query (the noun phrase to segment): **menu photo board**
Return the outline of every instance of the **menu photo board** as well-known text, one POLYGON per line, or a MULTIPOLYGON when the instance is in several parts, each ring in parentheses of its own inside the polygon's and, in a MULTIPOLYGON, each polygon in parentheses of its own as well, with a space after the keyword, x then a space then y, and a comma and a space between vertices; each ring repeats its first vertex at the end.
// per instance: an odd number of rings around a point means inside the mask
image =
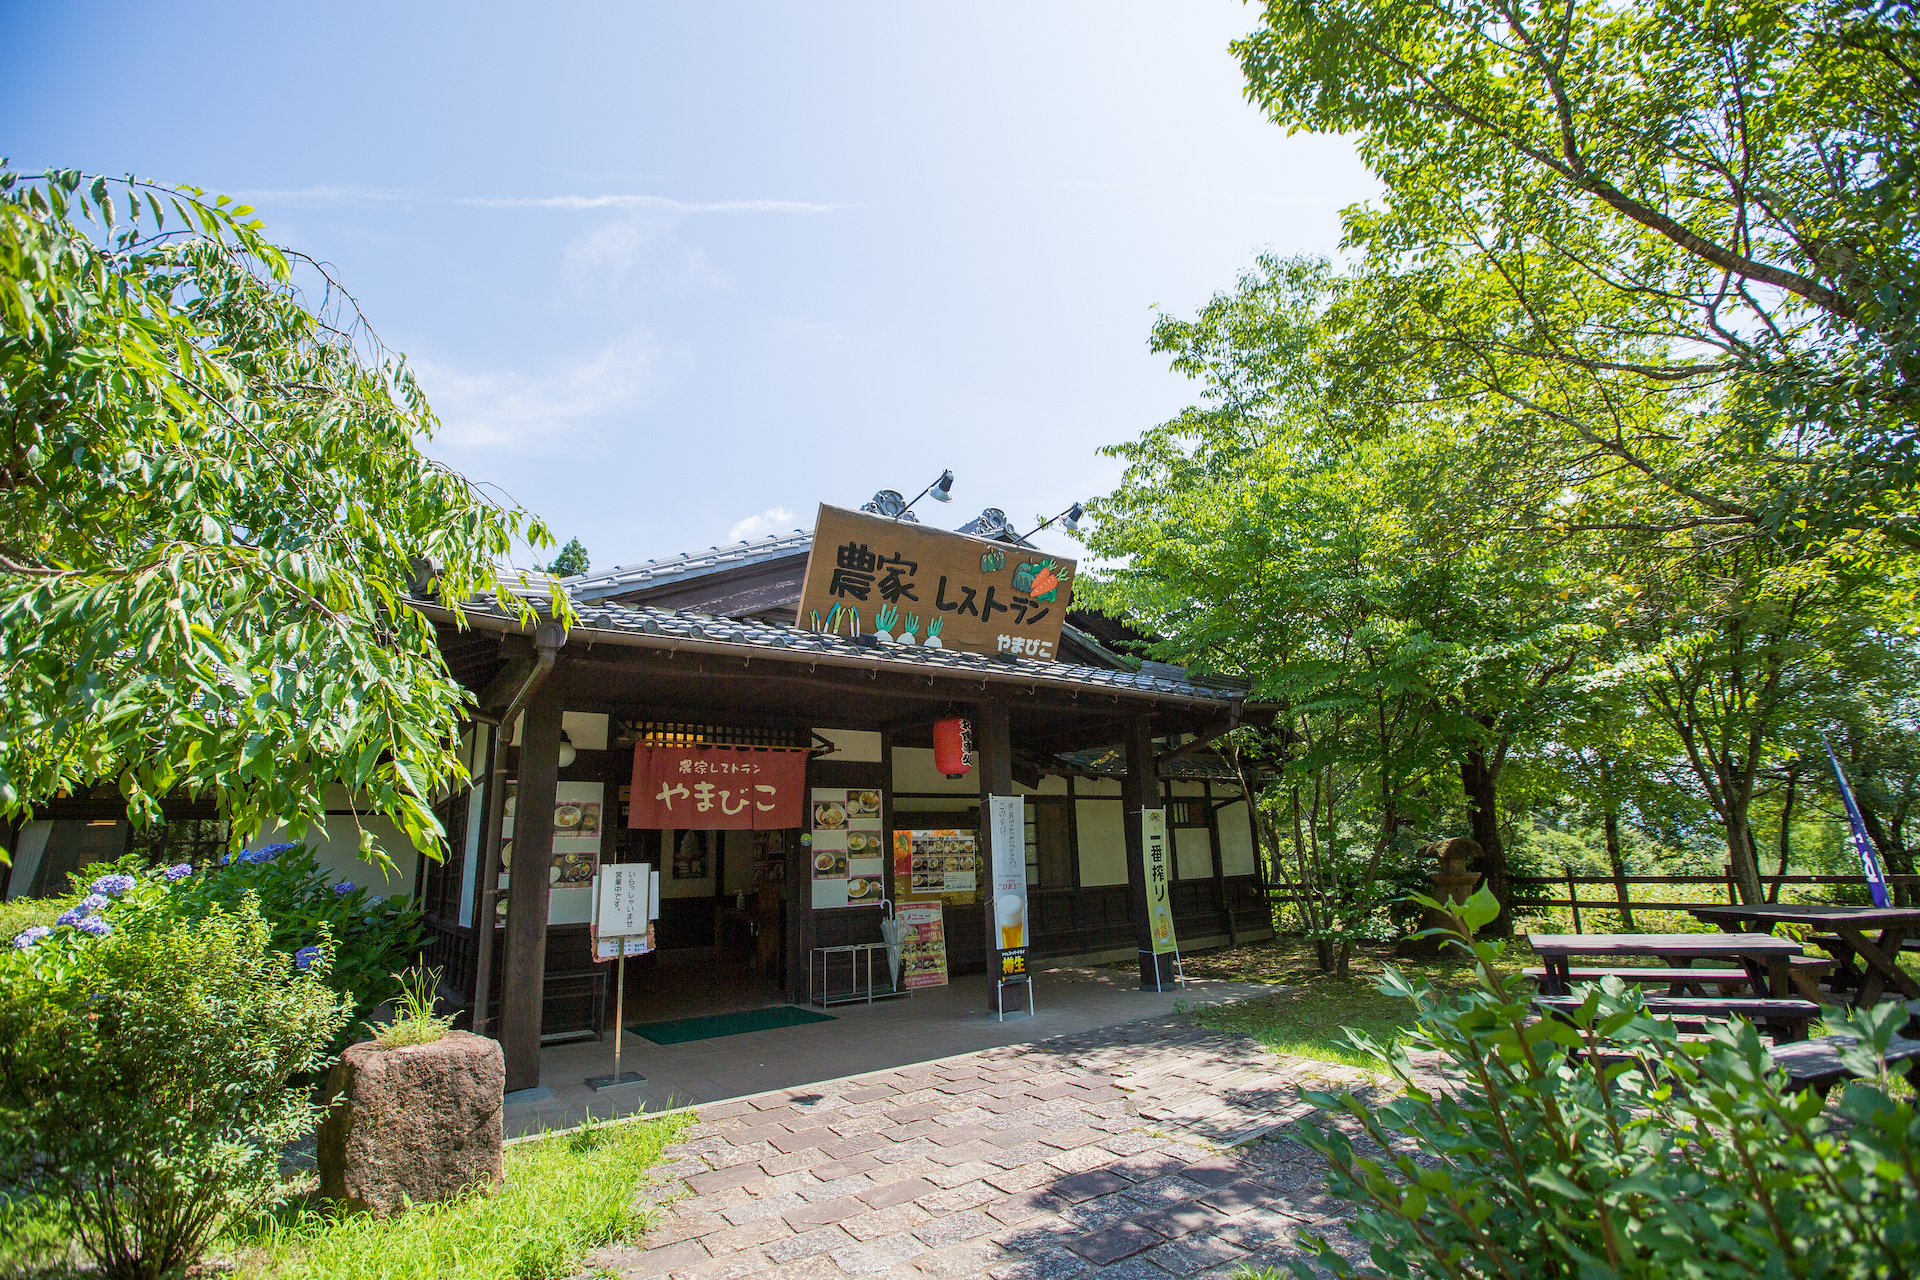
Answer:
POLYGON ((885 834, 882 827, 883 795, 879 788, 813 788, 810 793, 812 892, 811 904, 816 910, 878 904, 885 895, 885 834))
MULTIPOLYGON (((604 816, 604 783, 595 782, 561 782, 556 785, 555 802, 551 818, 553 859, 549 871, 549 924, 574 924, 588 921, 592 913, 593 885, 599 864, 604 816)), ((518 788, 506 797, 502 831, 500 893, 496 908, 496 923, 504 923, 508 902, 507 890, 513 870, 518 788)))
POLYGON ((823 504, 819 509, 798 611, 800 627, 852 638, 871 637, 883 646, 915 646, 1055 660, 1064 616, 1071 605, 1076 562, 1028 548, 823 504))
POLYGON ((944 932, 944 907, 938 902, 904 903, 895 909, 894 918, 901 930, 901 986, 906 989, 944 985, 948 983, 947 947, 944 932))
POLYGON ((975 831, 958 829, 931 829, 894 832, 894 871, 896 896, 903 901, 934 899, 962 904, 979 901, 979 843, 975 831))

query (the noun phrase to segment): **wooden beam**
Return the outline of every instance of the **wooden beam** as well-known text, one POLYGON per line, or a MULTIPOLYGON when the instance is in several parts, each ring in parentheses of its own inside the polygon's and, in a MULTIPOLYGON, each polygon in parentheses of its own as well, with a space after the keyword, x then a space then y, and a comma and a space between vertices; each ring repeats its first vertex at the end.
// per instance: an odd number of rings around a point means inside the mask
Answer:
POLYGON ((1226 714, 1209 721, 1199 729, 1191 740, 1156 756, 1155 764, 1162 767, 1171 762, 1201 749, 1238 726, 1240 705, 1236 702, 1229 709, 1226 714))
POLYGON ((549 877, 553 854, 552 815, 555 803, 565 681, 550 680, 539 689, 525 710, 521 741, 509 881, 505 969, 500 1025, 506 1072, 506 1092, 535 1088, 540 1083, 539 1056, 544 990, 544 966, 549 910, 549 877))

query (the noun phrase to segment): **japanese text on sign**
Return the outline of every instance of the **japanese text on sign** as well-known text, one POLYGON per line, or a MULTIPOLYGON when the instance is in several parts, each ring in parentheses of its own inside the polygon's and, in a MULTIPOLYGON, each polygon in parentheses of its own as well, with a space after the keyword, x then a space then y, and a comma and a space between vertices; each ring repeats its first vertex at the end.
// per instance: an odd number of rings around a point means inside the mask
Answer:
POLYGON ((893 521, 880 516, 821 506, 798 616, 801 627, 850 637, 871 637, 883 645, 954 649, 1052 660, 1056 656, 1062 618, 1071 604, 1074 563, 1031 548, 893 521))

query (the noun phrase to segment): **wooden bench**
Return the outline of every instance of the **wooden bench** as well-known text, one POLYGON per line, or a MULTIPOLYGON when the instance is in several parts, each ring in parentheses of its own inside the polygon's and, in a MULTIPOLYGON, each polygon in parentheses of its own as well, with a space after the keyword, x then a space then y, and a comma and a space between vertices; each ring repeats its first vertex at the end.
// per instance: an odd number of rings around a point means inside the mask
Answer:
MULTIPOLYGON (((1594 967, 1569 967, 1568 977, 1571 982, 1597 982, 1609 976, 1618 977, 1622 982, 1643 985, 1667 985, 1672 996, 1692 995, 1707 998, 1706 986, 1721 987, 1723 995, 1732 996, 1732 989, 1745 989, 1749 981, 1746 971, 1738 968, 1594 967)), ((1817 1003, 1825 998, 1818 983, 1834 968, 1834 961, 1822 958, 1798 956, 1790 959, 1789 977, 1800 997, 1817 1003)), ((1523 970, 1525 976, 1543 987, 1548 979, 1546 967, 1528 967, 1523 970)))
MULTIPOLYGON (((1820 1016, 1820 1006, 1813 1002, 1796 999, 1709 998, 1650 996, 1642 998, 1648 1014, 1680 1022, 1725 1021, 1737 1016, 1767 1025, 1777 1041, 1802 1041, 1806 1039, 1808 1022, 1820 1016)), ((1537 996, 1533 1004, 1544 1012, 1563 1016, 1581 1007, 1583 997, 1570 996, 1537 996)))
MULTIPOLYGON (((1832 1035, 1775 1046, 1771 1054, 1774 1064, 1787 1072, 1789 1093, 1812 1088, 1824 1095, 1836 1084, 1855 1075, 1842 1062, 1840 1050, 1854 1043, 1854 1036, 1832 1035)), ((1896 1036, 1890 1044, 1885 1056, 1890 1069, 1897 1069, 1902 1062, 1910 1082, 1920 1092, 1920 1041, 1896 1036)))

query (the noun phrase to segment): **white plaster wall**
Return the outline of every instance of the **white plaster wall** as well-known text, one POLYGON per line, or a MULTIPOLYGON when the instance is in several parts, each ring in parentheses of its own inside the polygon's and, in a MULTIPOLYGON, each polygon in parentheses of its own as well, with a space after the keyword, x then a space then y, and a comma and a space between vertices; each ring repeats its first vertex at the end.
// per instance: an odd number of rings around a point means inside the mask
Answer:
MULTIPOLYGON (((391 820, 377 815, 336 812, 351 808, 344 793, 327 796, 328 813, 325 831, 311 826, 300 840, 316 851, 316 862, 335 880, 345 880, 367 888, 371 895, 382 897, 394 894, 412 895, 419 854, 391 820), (383 869, 360 858, 360 829, 368 829, 392 863, 391 869, 383 869)), ((248 841, 246 847, 251 848, 294 839, 278 824, 248 841)))
POLYGON ((1219 810, 1217 817, 1224 873, 1229 876, 1256 874, 1257 865, 1246 805, 1242 800, 1219 810))
POLYGON ((1212 862, 1210 834, 1205 828, 1182 828, 1173 829, 1175 855, 1178 878, 1184 880, 1212 878, 1212 862))
POLYGON ((956 779, 949 779, 937 771, 934 764, 934 751, 930 748, 897 747, 892 751, 894 787, 896 792, 917 792, 947 794, 979 794, 978 774, 971 772, 956 779))
POLYGON ((1201 796, 1205 795, 1206 787, 1203 782, 1184 780, 1173 780, 1170 785, 1172 795, 1184 798, 1201 796))
POLYGON ((842 762, 880 762, 882 758, 882 735, 876 731, 869 731, 827 728, 815 728, 813 732, 833 743, 839 749, 831 755, 822 758, 842 762))
POLYGON ((53 825, 51 821, 37 820, 25 824, 19 833, 13 858, 13 865, 7 893, 8 900, 27 896, 36 874, 53 825))
POLYGON ((1085 886, 1124 884, 1128 881, 1125 841, 1124 806, 1119 801, 1078 799, 1075 804, 1081 884, 1085 886))

